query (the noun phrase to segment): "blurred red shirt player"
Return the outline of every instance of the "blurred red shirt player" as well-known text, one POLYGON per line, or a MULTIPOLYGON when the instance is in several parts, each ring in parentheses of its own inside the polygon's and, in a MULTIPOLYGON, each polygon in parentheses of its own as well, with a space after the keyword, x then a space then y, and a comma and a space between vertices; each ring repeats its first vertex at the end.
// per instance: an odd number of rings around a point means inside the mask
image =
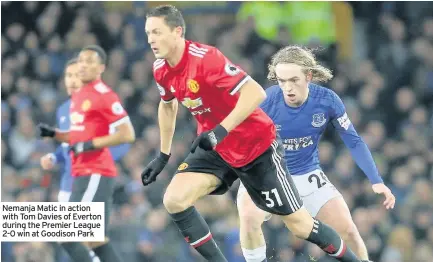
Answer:
MULTIPOLYGON (((42 137, 53 137, 59 141, 69 143, 72 163, 72 175, 74 179, 69 202, 105 202, 105 230, 107 230, 109 223, 112 196, 114 189, 114 178, 117 174, 116 166, 110 152, 109 147, 135 141, 135 133, 128 116, 121 104, 116 93, 101 80, 101 74, 105 71, 106 56, 105 52, 100 46, 89 46, 82 49, 78 57, 79 76, 83 84, 81 88, 71 94, 70 119, 71 124, 69 132, 63 132, 43 124, 38 125, 42 137)), ((120 262, 121 258, 116 253, 113 247, 107 239, 102 242, 90 242, 90 246, 102 261, 111 261, 120 262)), ((87 248, 78 243, 73 242, 61 244, 74 261, 86 262, 90 259, 87 248)))

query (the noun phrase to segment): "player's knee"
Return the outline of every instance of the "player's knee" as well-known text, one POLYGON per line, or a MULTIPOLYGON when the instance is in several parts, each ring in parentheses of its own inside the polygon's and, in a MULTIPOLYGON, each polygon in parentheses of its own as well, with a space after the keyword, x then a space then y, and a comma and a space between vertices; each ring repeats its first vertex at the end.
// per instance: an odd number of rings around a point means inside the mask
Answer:
POLYGON ((245 198, 239 203, 238 204, 240 224, 241 228, 247 232, 254 232, 261 229, 261 226, 267 214, 266 212, 260 209, 254 204, 250 198, 245 198))
POLYGON ((358 238, 359 234, 358 230, 355 224, 351 221, 342 233, 342 238, 346 240, 355 240, 358 238))
POLYGON ((240 223, 241 228, 247 232, 254 232, 261 229, 261 226, 264 220, 264 215, 263 217, 262 212, 257 212, 257 210, 253 209, 246 209, 239 213, 240 223))
POLYGON ((163 203, 167 211, 171 214, 180 212, 185 210, 192 205, 191 201, 189 201, 188 195, 184 193, 181 191, 176 192, 167 190, 164 195, 163 199, 163 203))

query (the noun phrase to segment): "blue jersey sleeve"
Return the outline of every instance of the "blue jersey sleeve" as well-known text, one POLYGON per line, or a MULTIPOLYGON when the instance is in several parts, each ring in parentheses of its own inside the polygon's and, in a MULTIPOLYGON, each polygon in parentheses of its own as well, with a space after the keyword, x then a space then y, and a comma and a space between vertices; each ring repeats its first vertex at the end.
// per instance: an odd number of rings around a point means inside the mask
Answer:
POLYGON ((265 90, 266 94, 266 98, 259 107, 269 116, 271 115, 271 111, 273 107, 275 96, 275 86, 271 86, 273 87, 270 87, 265 90))
POLYGON ((114 161, 118 161, 119 160, 126 155, 129 150, 131 146, 131 144, 122 144, 116 146, 110 147, 110 151, 112 155, 114 161))
MULTIPOLYGON (((55 163, 63 163, 65 162, 65 158, 64 158, 62 145, 60 145, 55 149, 57 150, 53 153, 55 158, 55 163)), ((56 123, 58 128, 60 128, 60 123, 61 111, 61 107, 58 107, 56 113, 56 123)))
POLYGON ((350 151, 352 156, 356 163, 368 178, 372 184, 383 183, 383 181, 378 171, 369 148, 363 140, 358 134, 350 120, 346 112, 345 106, 339 96, 335 93, 331 91, 332 92, 333 100, 330 117, 331 117, 332 124, 338 132, 341 138, 350 151))

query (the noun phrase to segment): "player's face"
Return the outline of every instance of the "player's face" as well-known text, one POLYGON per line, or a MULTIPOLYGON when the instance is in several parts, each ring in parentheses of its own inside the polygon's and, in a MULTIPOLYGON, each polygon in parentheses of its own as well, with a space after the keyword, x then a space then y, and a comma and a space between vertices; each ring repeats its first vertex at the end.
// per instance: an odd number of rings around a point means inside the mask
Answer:
POLYGON ((67 92, 69 96, 73 93, 72 92, 81 87, 82 83, 79 74, 79 67, 77 63, 75 63, 70 65, 66 68, 65 73, 64 79, 67 92))
POLYGON ((301 66, 294 64, 290 63, 288 64, 277 64, 275 68, 275 72, 277 77, 278 83, 284 94, 284 97, 287 102, 292 105, 297 106, 301 105, 306 99, 308 94, 308 82, 311 81, 311 75, 306 75, 303 71, 301 66))
POLYGON ((147 35, 149 43, 154 54, 156 58, 160 59, 164 59, 168 57, 172 51, 176 48, 177 39, 182 36, 182 27, 177 27, 173 29, 169 27, 165 21, 164 17, 149 17, 146 21, 145 27, 145 31, 147 35))
POLYGON ((90 50, 83 50, 85 51, 81 51, 78 57, 79 75, 82 82, 85 83, 90 82, 95 80, 101 75, 105 68, 105 67, 101 62, 100 58, 97 53, 97 52, 90 50))

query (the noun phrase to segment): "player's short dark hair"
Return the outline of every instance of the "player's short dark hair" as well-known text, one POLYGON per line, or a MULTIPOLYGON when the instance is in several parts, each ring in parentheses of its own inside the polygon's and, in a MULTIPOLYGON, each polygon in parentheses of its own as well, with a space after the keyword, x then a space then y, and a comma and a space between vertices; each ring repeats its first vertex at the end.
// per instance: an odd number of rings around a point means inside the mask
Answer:
POLYGON ((146 18, 153 17, 164 17, 164 19, 167 25, 172 29, 176 27, 182 27, 183 31, 182 36, 183 38, 185 36, 186 28, 185 21, 182 14, 175 6, 171 5, 163 5, 153 8, 146 14, 146 18))
POLYGON ((68 60, 65 66, 65 68, 73 64, 75 64, 79 61, 78 60, 77 58, 73 58, 69 60, 68 60))
POLYGON ((78 63, 78 60, 75 56, 74 58, 68 60, 65 65, 64 69, 64 73, 66 73, 66 69, 71 65, 78 63))
POLYGON ((97 53, 100 59, 101 63, 105 65, 107 60, 107 55, 104 49, 101 47, 97 45, 90 45, 85 47, 80 51, 84 51, 88 50, 93 51, 97 53))

